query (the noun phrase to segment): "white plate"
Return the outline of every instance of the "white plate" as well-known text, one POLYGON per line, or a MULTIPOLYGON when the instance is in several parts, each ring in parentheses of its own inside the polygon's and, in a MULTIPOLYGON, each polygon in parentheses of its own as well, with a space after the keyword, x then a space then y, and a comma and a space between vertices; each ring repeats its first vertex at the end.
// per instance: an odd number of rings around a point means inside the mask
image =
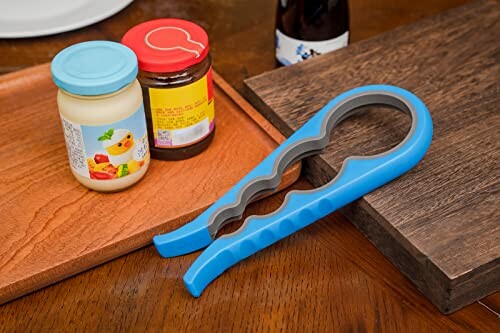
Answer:
POLYGON ((120 11, 134 0, 0 0, 0 38, 13 38, 43 36, 72 30, 86 26, 95 23, 111 16, 120 11))

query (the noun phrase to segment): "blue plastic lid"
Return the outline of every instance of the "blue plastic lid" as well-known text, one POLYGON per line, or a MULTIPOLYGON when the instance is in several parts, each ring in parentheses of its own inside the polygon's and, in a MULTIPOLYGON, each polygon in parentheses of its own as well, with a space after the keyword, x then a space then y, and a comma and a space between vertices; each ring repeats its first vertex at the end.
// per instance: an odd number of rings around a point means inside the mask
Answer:
POLYGON ((51 64, 51 69, 54 82, 60 88, 71 93, 79 95, 100 95, 110 93, 118 90, 129 84, 136 78, 138 71, 137 59, 133 51, 127 47, 119 43, 106 41, 90 41, 73 45, 63 50, 56 55, 51 64))

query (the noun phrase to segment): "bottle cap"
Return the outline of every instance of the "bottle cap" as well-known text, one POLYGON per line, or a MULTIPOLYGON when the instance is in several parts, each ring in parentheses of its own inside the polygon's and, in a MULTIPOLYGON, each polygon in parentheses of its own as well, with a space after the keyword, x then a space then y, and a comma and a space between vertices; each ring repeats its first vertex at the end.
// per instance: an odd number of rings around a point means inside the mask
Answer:
POLYGON ((76 44, 64 49, 56 55, 51 64, 51 69, 54 82, 60 88, 71 93, 79 95, 98 95, 107 94, 118 90, 129 84, 136 78, 138 70, 136 55, 130 49, 123 45, 118 43, 106 41, 91 41, 76 44))
POLYGON ((192 22, 180 19, 167 18, 149 21, 140 24, 132 28, 126 33, 122 39, 122 43, 132 49, 137 56, 140 69, 149 72, 154 72, 159 73, 180 71, 185 69, 200 62, 207 56, 209 49, 208 36, 204 29, 192 22))

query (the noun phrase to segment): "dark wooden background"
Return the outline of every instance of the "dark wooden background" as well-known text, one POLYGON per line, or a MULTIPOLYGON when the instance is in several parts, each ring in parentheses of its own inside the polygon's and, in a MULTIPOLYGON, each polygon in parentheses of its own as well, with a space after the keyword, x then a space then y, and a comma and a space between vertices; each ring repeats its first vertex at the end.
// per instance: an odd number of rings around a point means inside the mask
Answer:
MULTIPOLYGON (((7 332, 35 330, 66 331, 116 331, 121 330, 142 331, 146 330, 185 331, 243 330, 256 331, 329 331, 352 332, 374 331, 393 332, 499 331, 500 294, 493 295, 448 316, 443 315, 428 301, 340 214, 334 214, 248 259, 225 273, 207 289, 201 298, 193 299, 184 288, 182 281, 183 274, 198 254, 166 260, 159 258, 152 245, 0 307, 0 329, 7 332)), ((0 40, 0 72, 8 72, 48 61, 62 48, 77 42, 93 39, 118 40, 129 27, 147 19, 170 16, 186 18, 196 21, 208 30, 215 68, 227 81, 242 91, 243 79, 274 68, 273 47, 274 1, 264 0, 245 1, 219 0, 173 1, 136 1, 116 16, 84 29, 49 37, 14 40, 0 40)), ((351 5, 351 21, 352 43, 467 2, 462 0, 428 0, 418 1, 376 0, 352 0, 351 5)), ((276 209, 284 199, 282 193, 252 205, 249 209, 250 214, 263 214, 276 209)), ((298 189, 312 187, 302 179, 293 188, 298 189)))
MULTIPOLYGON (((500 99, 500 4, 491 0, 478 0, 367 40, 338 51, 294 66, 282 68, 245 80, 248 90, 246 96, 284 135, 290 135, 312 116, 334 96, 358 86, 380 82, 405 88, 419 96, 430 110, 434 126, 432 145, 422 161, 408 173, 340 210, 445 314, 454 311, 500 289, 500 117, 499 109, 500 99)), ((333 129, 330 143, 324 153, 307 159, 304 175, 316 186, 321 186, 335 176, 346 157, 356 155, 368 156, 386 151, 400 142, 409 130, 409 118, 396 111, 382 108, 372 108, 345 121, 333 129)))

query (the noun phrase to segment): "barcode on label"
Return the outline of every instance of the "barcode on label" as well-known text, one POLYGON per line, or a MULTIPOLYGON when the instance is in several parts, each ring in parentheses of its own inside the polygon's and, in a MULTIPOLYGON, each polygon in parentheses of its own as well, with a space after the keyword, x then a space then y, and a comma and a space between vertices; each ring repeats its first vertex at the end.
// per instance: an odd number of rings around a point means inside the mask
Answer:
POLYGON ((205 127, 203 123, 199 123, 191 127, 190 128, 189 132, 184 132, 178 131, 178 133, 176 133, 175 140, 177 142, 184 142, 196 140, 198 138, 203 136, 205 132, 205 127))
POLYGON ((172 138, 172 143, 174 146, 188 144, 196 141, 200 139, 209 133, 209 125, 208 118, 206 118, 199 123, 186 128, 173 131, 172 138))
POLYGON ((171 131, 167 130, 158 129, 157 132, 157 140, 159 144, 164 145, 171 145, 172 143, 172 135, 171 131))

